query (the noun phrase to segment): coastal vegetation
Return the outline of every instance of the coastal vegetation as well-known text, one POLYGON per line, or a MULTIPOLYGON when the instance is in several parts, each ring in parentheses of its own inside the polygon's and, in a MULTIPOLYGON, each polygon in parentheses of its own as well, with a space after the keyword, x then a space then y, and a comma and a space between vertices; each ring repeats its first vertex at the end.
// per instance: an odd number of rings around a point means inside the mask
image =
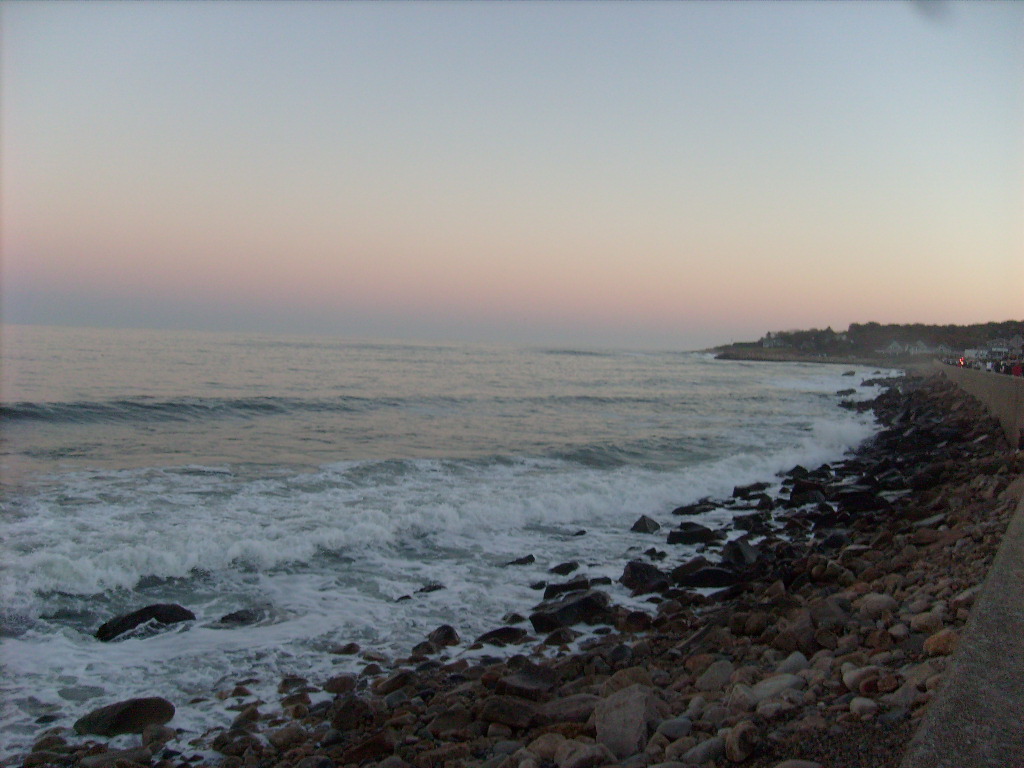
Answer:
POLYGON ((844 331, 837 332, 830 327, 821 329, 770 331, 757 341, 741 342, 717 347, 712 351, 724 359, 786 360, 825 360, 837 362, 879 362, 910 358, 960 356, 967 350, 1005 349, 1011 353, 1020 353, 1024 338, 1024 321, 1007 321, 968 325, 882 324, 875 322, 853 323, 844 331))

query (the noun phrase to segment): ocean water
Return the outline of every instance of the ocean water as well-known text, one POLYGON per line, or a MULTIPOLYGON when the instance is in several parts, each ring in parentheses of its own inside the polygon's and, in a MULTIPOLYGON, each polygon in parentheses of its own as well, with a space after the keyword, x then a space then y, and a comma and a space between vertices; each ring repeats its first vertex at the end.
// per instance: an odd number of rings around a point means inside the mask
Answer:
MULTIPOLYGON (((173 724, 191 736, 234 715, 211 694, 244 680, 268 702, 285 674, 319 680, 362 668, 362 659, 329 652, 349 641, 392 658, 404 655, 439 624, 453 624, 466 642, 448 655, 470 654, 465 645, 514 610, 524 614, 541 599, 530 583, 553 579, 547 568, 570 559, 581 563, 580 573, 617 579, 625 562, 653 544, 669 550, 668 566, 693 555, 692 547, 666 547, 663 537, 629 532, 641 513, 671 526, 670 509, 706 496, 728 496, 735 485, 768 479, 795 465, 835 460, 876 431, 870 418, 837 407, 837 390, 854 387, 856 400, 875 396, 877 388, 859 385, 879 372, 850 366, 724 362, 705 354, 355 342, 342 339, 6 326, 3 330, 0 442, 2 549, 0 553, 0 759, 25 748, 47 723, 68 726, 92 708, 135 695, 164 695, 179 708, 173 724), (92 633, 114 615, 163 601, 185 604, 199 619, 155 635, 99 643, 92 633), (218 618, 243 608, 255 612, 255 624, 225 627, 218 618), (534 565, 509 568, 503 564, 531 553, 534 565)), ((624 589, 609 587, 616 601, 631 602, 624 589)))

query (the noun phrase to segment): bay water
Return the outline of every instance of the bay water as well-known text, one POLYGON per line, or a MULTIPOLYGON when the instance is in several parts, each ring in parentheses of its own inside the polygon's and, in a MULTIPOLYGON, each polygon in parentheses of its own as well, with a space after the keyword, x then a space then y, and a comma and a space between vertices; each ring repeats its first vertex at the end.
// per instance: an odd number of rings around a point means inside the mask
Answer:
MULTIPOLYGON (((890 371, 824 364, 717 361, 705 353, 419 344, 313 337, 7 326, 3 330, 0 424, 0 664, 0 760, 25 749, 47 724, 68 726, 88 710, 132 696, 164 696, 179 708, 172 725, 197 736, 207 727, 228 725, 233 715, 213 694, 244 680, 265 701, 275 701, 278 680, 293 673, 317 681, 363 668, 364 659, 330 652, 349 641, 391 658, 401 657, 438 625, 453 624, 465 642, 447 655, 468 655, 467 644, 513 611, 526 615, 540 597, 530 584, 551 579, 550 566, 575 559, 585 575, 620 577, 624 563, 652 545, 669 551, 666 568, 695 554, 693 547, 666 547, 664 536, 632 533, 629 527, 643 513, 670 527, 672 508, 708 496, 727 497, 735 485, 770 480, 795 465, 838 460, 877 429, 869 416, 838 407, 838 389, 856 389, 847 399, 870 399, 879 389, 860 383, 890 371), (92 635, 109 618, 155 603, 180 603, 198 618, 156 634, 100 643, 92 635), (242 609, 252 620, 241 627, 219 619, 242 609), (530 553, 537 561, 521 568, 504 565, 530 553)), ((613 600, 652 609, 613 583, 613 600)), ((722 524, 731 512, 718 509, 698 521, 722 524)))

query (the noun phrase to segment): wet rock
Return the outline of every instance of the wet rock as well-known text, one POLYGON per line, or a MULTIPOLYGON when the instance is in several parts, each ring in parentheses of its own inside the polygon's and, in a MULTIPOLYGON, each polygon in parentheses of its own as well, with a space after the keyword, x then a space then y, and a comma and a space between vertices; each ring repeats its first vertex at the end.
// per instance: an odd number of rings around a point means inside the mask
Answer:
POLYGON ((518 644, 524 642, 528 634, 526 629, 515 627, 501 627, 480 635, 476 640, 477 643, 482 643, 488 645, 501 646, 518 644))
POLYGON ((193 612, 177 604, 154 604, 143 608, 131 613, 117 617, 101 625, 95 634, 96 638, 103 642, 107 642, 136 628, 151 622, 162 625, 166 625, 188 621, 193 621, 197 618, 193 612))
POLYGON ((603 623, 611 619, 609 609, 610 599, 606 593, 593 590, 578 594, 571 594, 559 601, 542 603, 529 618, 535 632, 551 632, 558 629, 580 623, 603 623))
POLYGON ((448 646, 454 646, 459 644, 461 639, 457 631, 450 625, 441 625, 431 632, 428 636, 428 641, 436 647, 440 648, 448 646))
POLYGON ((535 555, 530 554, 523 557, 504 563, 505 567, 512 566, 523 566, 532 564, 536 562, 535 555))
POLYGON ((749 543, 749 536, 744 536, 724 544, 722 551, 722 561, 730 565, 739 568, 744 568, 754 565, 762 556, 759 548, 749 543))
POLYGON ((645 515, 641 515, 631 528, 631 532, 646 533, 654 533, 661 529, 661 525, 651 518, 645 515))
POLYGON ((130 733, 141 733, 148 725, 163 725, 172 719, 175 713, 174 705, 165 699, 157 697, 127 699, 126 700, 94 710, 78 720, 74 725, 74 730, 80 734, 91 734, 110 737, 130 733))
POLYGON ((250 608, 248 609, 243 609, 221 616, 217 622, 224 625, 241 626, 256 624, 265 616, 265 612, 259 609, 250 608))
POLYGON ((707 499, 704 499, 695 503, 678 507, 672 510, 672 515, 681 516, 692 516, 706 513, 717 509, 718 505, 707 499))
POLYGON ((637 593, 645 593, 667 588, 668 584, 668 576, 658 568, 648 563, 634 560, 627 563, 619 580, 620 583, 637 593))
POLYGON ((573 561, 562 563, 550 568, 548 572, 564 576, 577 570, 580 566, 579 562, 573 561))
POLYGON ((678 528, 669 532, 667 542, 671 545, 687 545, 714 542, 724 538, 724 533, 694 522, 687 521, 680 524, 678 528))
POLYGON ((704 567, 689 573, 679 573, 681 566, 671 573, 676 584, 683 587, 700 588, 706 588, 727 587, 740 582, 740 576, 734 571, 719 567, 713 566, 704 567))
POLYGON ((578 577, 567 582, 556 584, 545 585, 543 598, 549 600, 560 595, 576 592, 583 592, 591 588, 593 582, 589 579, 585 577, 578 577))

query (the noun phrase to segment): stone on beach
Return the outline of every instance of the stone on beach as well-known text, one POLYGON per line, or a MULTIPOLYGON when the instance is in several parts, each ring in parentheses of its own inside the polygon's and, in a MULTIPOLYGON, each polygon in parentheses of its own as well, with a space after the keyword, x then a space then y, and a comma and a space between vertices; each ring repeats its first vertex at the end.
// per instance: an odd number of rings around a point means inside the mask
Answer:
POLYGON ((111 737, 123 734, 136 733, 141 734, 148 725, 162 725, 174 718, 175 708, 171 702, 159 697, 147 697, 130 699, 112 704, 92 711, 75 722, 74 729, 77 733, 111 737))
POLYGON ((610 617, 609 609, 610 599, 606 593, 594 590, 578 594, 571 594, 560 600, 542 603, 529 618, 535 632, 548 632, 581 623, 605 623, 610 617))
POLYGON ((177 604, 154 604, 125 615, 118 616, 101 625, 95 634, 96 638, 103 642, 107 642, 115 638, 151 621, 165 625, 187 621, 193 621, 197 618, 193 612, 177 604))

